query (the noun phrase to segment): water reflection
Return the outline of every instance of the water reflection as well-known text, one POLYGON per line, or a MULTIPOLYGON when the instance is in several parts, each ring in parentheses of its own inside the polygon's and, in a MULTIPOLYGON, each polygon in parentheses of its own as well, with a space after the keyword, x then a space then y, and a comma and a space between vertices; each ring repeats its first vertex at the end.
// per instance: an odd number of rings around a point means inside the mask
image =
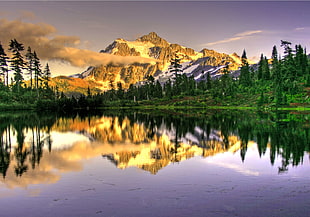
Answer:
POLYGON ((268 153, 270 158, 270 163, 274 164, 276 157, 281 157, 282 165, 278 168, 278 172, 282 173, 288 170, 289 165, 297 166, 302 164, 305 153, 309 153, 310 147, 309 114, 280 113, 276 114, 261 114, 233 111, 212 111, 203 115, 194 115, 193 112, 184 115, 176 112, 147 113, 119 111, 119 113, 100 113, 95 115, 87 114, 71 114, 71 116, 66 116, 27 114, 7 114, 0 116, 0 172, 3 178, 2 182, 9 188, 19 186, 24 187, 29 184, 40 183, 53 183, 58 181, 62 173, 68 171, 78 171, 83 169, 82 160, 101 155, 121 169, 136 167, 154 174, 171 163, 176 163, 197 156, 207 157, 226 152, 240 152, 240 160, 245 161, 248 148, 255 147, 260 157, 268 153))

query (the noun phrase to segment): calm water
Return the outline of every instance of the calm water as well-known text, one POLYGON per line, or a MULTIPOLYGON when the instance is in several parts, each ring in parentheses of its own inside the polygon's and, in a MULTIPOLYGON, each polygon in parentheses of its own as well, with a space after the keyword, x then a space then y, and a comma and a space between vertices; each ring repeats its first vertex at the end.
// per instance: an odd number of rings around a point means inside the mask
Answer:
POLYGON ((67 217, 108 216, 130 217, 145 216, 240 216, 249 217, 276 216, 308 217, 310 212, 310 164, 309 160, 310 144, 310 115, 289 113, 275 114, 260 114, 243 111, 209 111, 202 115, 195 115, 196 111, 180 112, 155 111, 150 113, 144 112, 112 111, 93 114, 73 114, 69 116, 61 116, 30 114, 0 114, 0 181, 0 217, 36 217, 63 216, 67 217))

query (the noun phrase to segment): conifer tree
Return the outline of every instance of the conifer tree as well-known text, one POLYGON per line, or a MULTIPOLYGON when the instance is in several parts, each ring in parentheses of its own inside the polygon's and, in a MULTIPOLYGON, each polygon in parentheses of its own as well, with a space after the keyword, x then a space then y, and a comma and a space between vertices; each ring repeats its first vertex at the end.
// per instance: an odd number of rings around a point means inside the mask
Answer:
POLYGON ((177 77, 178 73, 183 71, 182 69, 182 65, 180 63, 181 59, 179 58, 177 54, 175 54, 175 56, 171 61, 171 66, 169 68, 169 72, 173 72, 175 75, 175 80, 177 77))
POLYGON ((172 89, 171 84, 172 86, 170 78, 164 85, 164 89, 165 95, 166 97, 171 98, 172 96, 172 89))
POLYGON ((175 95, 180 94, 181 88, 180 90, 181 79, 182 81, 181 77, 177 74, 183 71, 182 69, 182 65, 180 63, 181 60, 177 54, 176 53, 174 57, 171 61, 171 66, 169 68, 169 72, 175 73, 174 74, 174 80, 173 85, 171 91, 172 89, 172 94, 175 95))
POLYGON ((90 98, 92 96, 91 91, 89 86, 88 85, 87 92, 87 97, 90 98))
POLYGON ((269 80, 270 78, 270 72, 268 60, 266 56, 264 57, 263 66, 263 76, 264 80, 269 80))
POLYGON ((296 64, 297 74, 299 76, 304 76, 307 70, 308 66, 308 59, 306 53, 305 54, 304 50, 301 45, 296 45, 296 55, 295 60, 296 64))
POLYGON ((207 74, 206 85, 207 90, 210 90, 212 87, 212 82, 210 73, 208 70, 207 74))
POLYGON ((48 63, 46 63, 46 65, 44 69, 43 74, 44 85, 47 90, 49 88, 49 84, 48 84, 50 80, 51 76, 50 68, 49 67, 48 63))
POLYGON ((122 100, 123 99, 124 93, 123 86, 121 82, 118 82, 117 85, 117 95, 118 99, 122 100))
POLYGON ((155 91, 154 96, 157 98, 162 98, 163 97, 162 88, 162 87, 159 81, 157 79, 155 86, 155 91))
POLYGON ((279 63, 278 52, 276 46, 274 46, 272 52, 272 57, 271 55, 272 62, 271 75, 273 80, 275 81, 279 81, 280 79, 281 74, 280 71, 279 63))
POLYGON ((34 53, 33 55, 32 51, 30 47, 28 47, 27 52, 25 56, 26 56, 27 64, 27 68, 30 81, 30 87, 32 90, 33 84, 33 73, 32 75, 34 68, 34 53))
POLYGON ((3 84, 8 86, 9 81, 8 76, 8 71, 9 73, 7 61, 9 59, 6 54, 3 48, 1 42, 0 44, 0 75, 4 76, 3 77, 3 84))
POLYGON ((261 80, 263 77, 263 64, 264 58, 262 53, 260 59, 258 66, 257 75, 258 80, 261 80))
POLYGON ((284 79, 286 79, 292 81, 296 80, 297 76, 297 72, 295 63, 294 59, 293 50, 290 46, 291 46, 291 42, 281 40, 281 47, 285 48, 284 49, 284 54, 285 54, 282 61, 283 69, 282 74, 283 72, 284 79))
POLYGON ((250 69, 247 58, 246 53, 246 52, 244 49, 242 56, 242 65, 240 71, 240 79, 239 77, 240 84, 244 85, 245 86, 250 86, 251 84, 250 73, 250 69))
POLYGON ((15 84, 17 87, 18 92, 19 92, 20 86, 23 80, 23 70, 26 64, 22 55, 21 52, 22 51, 24 50, 24 46, 15 39, 14 39, 12 40, 11 40, 9 45, 9 49, 13 54, 11 61, 11 68, 14 72, 14 78, 15 84))
POLYGON ((33 55, 33 68, 34 66, 33 70, 34 74, 35 88, 38 89, 39 87, 39 81, 41 81, 42 73, 40 60, 37 56, 36 52, 34 50, 33 55))

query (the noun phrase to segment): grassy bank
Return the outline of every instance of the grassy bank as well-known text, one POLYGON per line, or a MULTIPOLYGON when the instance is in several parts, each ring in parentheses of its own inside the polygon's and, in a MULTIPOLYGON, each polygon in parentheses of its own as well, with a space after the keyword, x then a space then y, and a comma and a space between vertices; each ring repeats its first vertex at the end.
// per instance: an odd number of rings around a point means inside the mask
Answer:
MULTIPOLYGON (((69 112, 73 110, 113 109, 129 109, 133 108, 138 109, 161 109, 166 110, 185 109, 189 110, 196 109, 210 109, 249 110, 272 111, 281 110, 286 111, 290 110, 299 111, 310 111, 310 102, 304 102, 303 98, 293 98, 285 105, 277 105, 272 101, 259 104, 259 95, 240 94, 233 97, 214 98, 209 95, 187 96, 177 96, 169 98, 157 98, 150 100, 143 100, 139 101, 127 100, 100 101, 96 101, 92 98, 85 98, 83 100, 71 100, 67 98, 60 99, 56 101, 54 100, 40 100, 33 103, 0 103, 0 111, 27 110, 33 110, 42 111, 46 110, 55 111, 64 111, 69 112)), ((266 96, 270 98, 272 96, 266 96)))
POLYGON ((0 103, 0 111, 8 111, 25 110, 35 110, 35 106, 34 104, 30 104, 14 103, 7 104, 5 103, 0 103))

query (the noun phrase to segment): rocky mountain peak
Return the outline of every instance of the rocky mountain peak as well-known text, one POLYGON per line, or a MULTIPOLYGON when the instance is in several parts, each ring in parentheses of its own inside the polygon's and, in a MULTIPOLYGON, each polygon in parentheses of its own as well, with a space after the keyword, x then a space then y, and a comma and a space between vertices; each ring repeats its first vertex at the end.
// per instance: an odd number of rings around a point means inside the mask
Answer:
POLYGON ((240 56, 236 53, 235 52, 230 55, 237 58, 240 58, 240 56))
POLYGON ((128 88, 132 84, 141 85, 149 75, 151 75, 162 84, 175 75, 168 70, 175 53, 177 53, 181 59, 182 68, 184 73, 188 76, 193 76, 196 81, 206 80, 206 74, 209 73, 214 78, 220 76, 222 68, 228 65, 230 70, 237 70, 241 64, 240 57, 235 54, 230 55, 223 53, 219 53, 213 50, 204 49, 199 52, 181 45, 168 42, 153 31, 148 34, 142 36, 134 41, 129 41, 119 38, 117 39, 105 49, 100 52, 121 56, 138 56, 146 58, 152 58, 157 60, 156 64, 152 63, 137 63, 121 66, 113 65, 113 64, 90 67, 86 72, 82 73, 79 77, 85 80, 100 82, 101 86, 99 89, 104 90, 111 88, 111 81, 116 88, 117 83, 122 83, 123 88, 128 88))
POLYGON ((158 34, 154 32, 150 32, 149 34, 142 36, 135 41, 148 42, 150 42, 154 44, 156 46, 162 47, 166 47, 169 46, 169 43, 165 40, 159 36, 158 35, 158 34))

